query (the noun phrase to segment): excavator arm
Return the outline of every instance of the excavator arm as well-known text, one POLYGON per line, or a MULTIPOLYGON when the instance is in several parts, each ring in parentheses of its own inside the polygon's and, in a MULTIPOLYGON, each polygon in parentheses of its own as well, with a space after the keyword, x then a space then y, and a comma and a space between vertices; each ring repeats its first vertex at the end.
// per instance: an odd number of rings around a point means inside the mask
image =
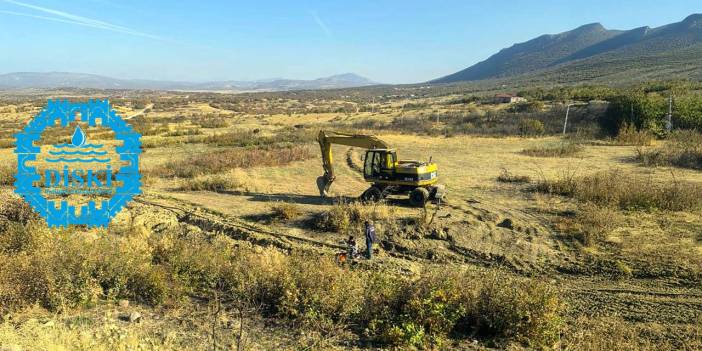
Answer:
POLYGON ((345 134, 346 133, 329 132, 322 130, 319 134, 317 139, 320 145, 322 156, 324 175, 317 178, 317 183, 321 196, 325 197, 329 195, 328 191, 335 178, 333 165, 332 146, 334 144, 344 145, 369 149, 385 149, 390 148, 388 144, 376 137, 371 135, 345 134))

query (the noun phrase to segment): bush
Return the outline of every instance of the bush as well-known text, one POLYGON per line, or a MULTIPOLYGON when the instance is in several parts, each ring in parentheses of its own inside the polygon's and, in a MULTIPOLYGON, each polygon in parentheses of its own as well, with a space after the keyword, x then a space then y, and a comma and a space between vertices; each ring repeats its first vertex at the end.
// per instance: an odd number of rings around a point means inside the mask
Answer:
POLYGON ((520 102, 515 104, 510 107, 510 111, 520 113, 534 113, 543 111, 545 107, 544 103, 541 101, 531 101, 529 102, 520 102))
POLYGON ((611 135, 616 135, 624 128, 630 126, 638 131, 647 131, 659 135, 663 133, 664 129, 664 118, 667 108, 667 104, 664 98, 657 94, 647 94, 644 92, 637 91, 623 94, 611 98, 606 113, 598 120, 602 129, 611 135))
POLYGON ((357 202, 348 203, 344 202, 338 202, 329 210, 321 213, 318 217, 316 223, 316 227, 321 230, 343 233, 354 232, 362 232, 362 227, 366 221, 381 222, 376 224, 382 224, 382 222, 387 222, 395 218, 395 209, 384 204, 364 204, 357 202))
POLYGON ((652 144, 654 137, 652 133, 646 130, 637 130, 633 124, 627 124, 625 123, 620 129, 617 135, 614 140, 614 145, 641 146, 647 146, 652 144))
POLYGON ((0 186, 13 185, 15 180, 15 175, 17 172, 17 166, 16 162, 11 162, 8 164, 0 165, 0 186))
POLYGON ((522 150, 522 154, 535 157, 570 157, 577 154, 583 150, 583 148, 581 145, 571 142, 561 142, 556 144, 551 145, 539 146, 526 149, 522 150))
POLYGON ((271 206, 272 214, 272 218, 284 221, 288 221, 293 220, 297 218, 302 215, 302 211, 298 205, 292 203, 282 202, 278 202, 271 206))
POLYGON ((481 334, 491 336, 505 337, 523 342, 532 347, 538 348, 551 347, 559 340, 563 321, 560 317, 562 306, 556 291, 548 286, 533 280, 526 280, 504 279, 506 277, 494 276, 485 278, 482 288, 478 293, 472 310, 467 319, 473 322, 481 334))
POLYGON ((536 136, 544 134, 544 125, 541 121, 533 119, 522 119, 519 124, 519 131, 521 136, 536 136))

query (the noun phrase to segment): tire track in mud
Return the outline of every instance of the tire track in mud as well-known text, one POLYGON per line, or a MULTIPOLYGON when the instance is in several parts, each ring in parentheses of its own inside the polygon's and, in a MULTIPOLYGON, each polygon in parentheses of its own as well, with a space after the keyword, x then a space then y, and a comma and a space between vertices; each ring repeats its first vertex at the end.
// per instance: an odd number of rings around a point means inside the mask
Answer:
MULTIPOLYGON (((226 218, 220 214, 208 214, 173 205, 166 205, 141 198, 133 201, 143 205, 158 207, 173 212, 180 222, 186 223, 197 227, 204 231, 210 231, 221 232, 237 240, 247 241, 257 246, 272 246, 290 252, 294 250, 300 250, 315 251, 321 254, 337 253, 341 250, 347 250, 345 246, 315 240, 269 230, 231 218, 226 218), (298 245, 307 245, 308 247, 302 247, 298 245)), ((384 251, 390 256, 400 259, 416 261, 424 259, 399 252, 384 251)), ((167 201, 183 202, 173 199, 167 201)))

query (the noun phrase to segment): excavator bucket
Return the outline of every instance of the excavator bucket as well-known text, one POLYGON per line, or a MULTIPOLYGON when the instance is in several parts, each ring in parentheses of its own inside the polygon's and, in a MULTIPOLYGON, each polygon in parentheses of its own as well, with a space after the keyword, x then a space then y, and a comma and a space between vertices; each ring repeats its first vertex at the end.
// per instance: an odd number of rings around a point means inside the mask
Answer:
POLYGON ((321 197, 329 197, 329 193, 328 192, 332 182, 331 180, 330 182, 326 176, 321 176, 316 179, 317 184, 320 194, 321 197))

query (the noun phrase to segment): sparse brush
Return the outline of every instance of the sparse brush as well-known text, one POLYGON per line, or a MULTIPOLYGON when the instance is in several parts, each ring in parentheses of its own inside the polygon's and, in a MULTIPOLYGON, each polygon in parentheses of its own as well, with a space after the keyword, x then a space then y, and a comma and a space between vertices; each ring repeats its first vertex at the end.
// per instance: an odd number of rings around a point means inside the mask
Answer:
POLYGON ((292 203, 284 202, 277 202, 271 206, 272 213, 271 217, 278 220, 287 221, 294 220, 302 215, 302 209, 297 205, 292 203))
POLYGON ((528 183, 532 180, 529 176, 523 175, 519 175, 513 174, 510 172, 505 168, 503 168, 500 174, 497 178, 497 181, 507 183, 528 183))
POLYGON ((639 130, 632 124, 626 124, 621 127, 617 135, 613 141, 613 145, 630 146, 647 146, 651 145, 654 139, 654 135, 650 132, 646 130, 639 130))
POLYGON ((201 135, 202 131, 198 128, 181 128, 183 129, 178 129, 171 131, 170 131, 164 136, 169 137, 186 136, 201 135))
POLYGON ((702 186, 696 183, 678 181, 674 179, 670 182, 655 182, 651 179, 630 174, 615 170, 582 177, 576 177, 574 172, 564 173, 558 178, 550 180, 543 178, 534 186, 533 191, 572 197, 584 202, 589 202, 608 207, 617 207, 627 210, 652 210, 657 209, 674 211, 693 210, 702 207, 702 186))
POLYGON ((17 164, 13 161, 14 162, 5 163, 2 165, 0 165, 0 186, 13 185, 15 180, 15 175, 17 172, 17 164))
POLYGON ((318 217, 316 224, 317 228, 323 230, 344 233, 354 230, 360 232, 362 226, 366 220, 373 221, 379 223, 391 221, 396 216, 394 208, 388 206, 380 203, 376 204, 364 204, 357 202, 348 203, 341 201, 333 206, 330 210, 321 213, 318 217))
POLYGON ((228 173, 209 175, 200 175, 193 178, 186 179, 182 181, 179 190, 192 191, 206 191, 221 192, 229 190, 235 190, 244 187, 244 183, 238 178, 234 172, 226 172, 228 173))
POLYGON ((288 164, 295 161, 305 160, 315 156, 308 146, 290 146, 292 147, 267 149, 250 149, 238 148, 192 156, 182 160, 169 162, 164 165, 150 168, 145 173, 149 175, 164 177, 170 177, 191 178, 203 175, 220 173, 237 168, 248 168, 262 166, 279 166, 288 164))
POLYGON ((575 155, 579 153, 584 149, 581 145, 571 142, 562 142, 550 145, 540 146, 529 148, 522 150, 522 154, 529 156, 538 157, 570 157, 575 155))
POLYGON ((670 136, 669 140, 663 147, 653 148, 637 148, 636 160, 647 166, 674 166, 683 168, 698 169, 702 169, 702 134, 696 131, 677 131, 670 136))
POLYGON ((606 207, 601 207, 593 203, 588 202, 581 205, 574 216, 562 217, 556 222, 555 228, 565 236, 575 239, 581 244, 585 246, 592 246, 604 240, 607 234, 621 223, 622 219, 620 214, 606 207))
POLYGON ((196 122, 198 125, 203 128, 213 129, 220 128, 225 128, 229 127, 229 123, 223 118, 204 118, 196 122))

